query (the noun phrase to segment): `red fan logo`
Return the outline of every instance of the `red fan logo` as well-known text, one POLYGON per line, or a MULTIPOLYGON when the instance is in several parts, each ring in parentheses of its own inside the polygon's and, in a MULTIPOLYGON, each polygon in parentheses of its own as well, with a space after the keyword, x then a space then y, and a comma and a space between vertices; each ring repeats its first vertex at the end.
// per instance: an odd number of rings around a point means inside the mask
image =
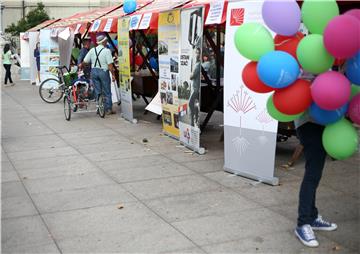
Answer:
POLYGON ((237 9, 232 9, 231 13, 231 17, 230 24, 232 26, 238 26, 243 24, 244 20, 244 8, 241 8, 237 9))

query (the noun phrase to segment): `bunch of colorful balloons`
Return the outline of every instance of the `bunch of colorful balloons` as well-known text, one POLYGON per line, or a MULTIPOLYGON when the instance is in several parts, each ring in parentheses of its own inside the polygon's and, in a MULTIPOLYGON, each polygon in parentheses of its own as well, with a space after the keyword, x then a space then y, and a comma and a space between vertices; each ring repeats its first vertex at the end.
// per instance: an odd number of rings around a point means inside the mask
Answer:
POLYGON ((238 28, 235 34, 235 45, 240 54, 251 61, 243 68, 242 77, 245 84, 250 90, 259 93, 274 92, 269 98, 267 104, 268 113, 277 121, 288 122, 309 115, 316 122, 326 126, 322 137, 324 148, 331 157, 338 159, 345 159, 351 156, 357 151, 359 144, 358 133, 353 124, 360 125, 360 9, 352 10, 339 16, 339 8, 335 0, 304 0, 301 10, 296 0, 265 0, 262 6, 262 16, 266 25, 276 34, 274 38, 268 29, 260 23, 245 23, 238 28), (309 35, 305 36, 300 32, 301 20, 309 31, 309 35))

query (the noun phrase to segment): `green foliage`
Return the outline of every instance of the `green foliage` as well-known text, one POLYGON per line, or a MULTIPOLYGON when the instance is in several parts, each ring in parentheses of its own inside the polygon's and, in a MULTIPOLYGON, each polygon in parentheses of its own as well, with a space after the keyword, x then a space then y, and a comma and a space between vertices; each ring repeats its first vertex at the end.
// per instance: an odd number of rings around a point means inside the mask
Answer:
POLYGON ((24 32, 37 25, 45 21, 50 19, 45 9, 45 7, 43 3, 39 2, 36 8, 28 12, 26 16, 17 22, 17 24, 13 23, 6 28, 4 32, 9 33, 14 36, 19 36, 20 32, 24 32))

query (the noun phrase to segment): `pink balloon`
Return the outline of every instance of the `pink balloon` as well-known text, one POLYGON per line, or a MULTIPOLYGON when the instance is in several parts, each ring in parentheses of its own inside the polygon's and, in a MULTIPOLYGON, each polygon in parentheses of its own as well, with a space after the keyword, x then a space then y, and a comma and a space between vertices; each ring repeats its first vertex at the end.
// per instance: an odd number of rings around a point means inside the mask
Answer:
POLYGON ((359 94, 354 97, 353 98, 350 103, 348 113, 349 116, 352 121, 357 124, 360 125, 360 94, 359 94))
POLYGON ((344 14, 346 15, 350 15, 358 19, 359 23, 360 21, 360 9, 353 9, 348 11, 344 14))
POLYGON ((330 21, 325 29, 324 34, 324 43, 325 47, 330 54, 337 58, 349 58, 356 54, 360 47, 360 22, 354 17, 350 15, 341 15, 334 18, 330 21))
POLYGON ((349 80, 342 74, 338 72, 333 71, 329 71, 319 75, 314 81, 311 88, 311 92, 313 99, 317 105, 321 108, 325 110, 335 110, 341 107, 347 103, 350 97, 351 91, 351 85, 349 80))

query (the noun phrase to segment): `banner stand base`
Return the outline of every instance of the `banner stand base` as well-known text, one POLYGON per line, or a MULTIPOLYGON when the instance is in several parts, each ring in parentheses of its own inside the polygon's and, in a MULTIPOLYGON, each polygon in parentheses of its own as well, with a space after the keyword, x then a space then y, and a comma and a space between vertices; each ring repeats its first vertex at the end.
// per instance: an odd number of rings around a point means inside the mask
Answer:
POLYGON ((264 178, 254 175, 242 172, 237 171, 224 167, 224 171, 228 172, 229 173, 235 174, 235 175, 244 177, 249 179, 254 180, 267 184, 274 186, 280 185, 279 184, 279 179, 276 177, 268 178, 264 178))
POLYGON ((202 147, 201 147, 198 149, 194 149, 193 147, 189 146, 186 144, 182 142, 180 142, 180 144, 189 149, 190 150, 191 150, 199 154, 199 155, 203 155, 206 154, 206 149, 202 147))
POLYGON ((138 120, 134 118, 135 119, 130 119, 126 118, 124 114, 122 113, 120 113, 120 117, 126 120, 127 121, 128 121, 133 124, 137 124, 138 122, 138 120))

